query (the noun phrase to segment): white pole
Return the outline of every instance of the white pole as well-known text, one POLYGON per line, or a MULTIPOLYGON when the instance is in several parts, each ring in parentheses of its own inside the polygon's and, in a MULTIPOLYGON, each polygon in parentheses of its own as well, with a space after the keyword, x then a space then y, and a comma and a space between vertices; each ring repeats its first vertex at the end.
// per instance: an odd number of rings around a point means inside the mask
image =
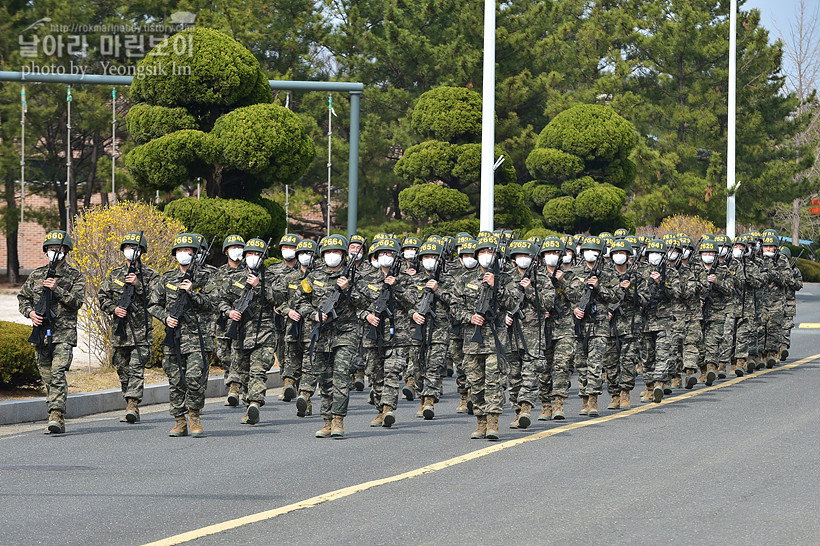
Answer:
POLYGON ((25 122, 27 106, 25 86, 24 83, 21 87, 21 159, 20 163, 21 173, 20 177, 21 183, 21 199, 20 222, 20 227, 21 231, 24 221, 25 195, 25 122))
POLYGON ((330 236, 331 222, 331 171, 332 161, 331 157, 332 137, 331 139, 332 131, 332 115, 333 111, 332 106, 332 94, 328 94, 328 103, 329 107, 328 112, 328 153, 327 170, 328 168, 327 177, 327 235, 330 236))
POLYGON ((69 202, 70 196, 71 164, 71 92, 70 84, 67 89, 67 152, 66 151, 67 158, 66 167, 67 165, 66 193, 66 231, 70 233, 71 231, 70 218, 70 209, 69 202))
POLYGON ((287 183, 285 186, 285 194, 286 192, 285 201, 286 223, 285 230, 285 234, 288 234, 289 218, 289 186, 287 183))
POLYGON ((727 200, 726 235, 732 240, 735 236, 735 195, 729 193, 735 190, 735 174, 736 117, 736 34, 737 0, 731 0, 730 7, 730 30, 728 92, 728 133, 727 166, 727 200))
POLYGON ((493 212, 494 208, 494 102, 495 80, 495 58, 496 4, 495 0, 485 0, 484 21, 484 50, 482 96, 482 131, 481 154, 480 197, 480 229, 486 231, 492 231, 494 226, 493 212))
POLYGON ((111 174, 112 178, 112 199, 113 203, 116 203, 115 175, 116 155, 116 91, 115 87, 112 87, 112 144, 111 148, 112 168, 111 174))

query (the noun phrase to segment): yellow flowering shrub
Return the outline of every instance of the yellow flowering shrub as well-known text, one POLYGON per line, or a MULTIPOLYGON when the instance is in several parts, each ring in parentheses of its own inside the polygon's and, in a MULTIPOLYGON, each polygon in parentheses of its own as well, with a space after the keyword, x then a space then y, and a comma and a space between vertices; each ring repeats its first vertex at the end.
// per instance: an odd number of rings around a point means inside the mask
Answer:
POLYGON ((658 236, 662 236, 665 233, 670 232, 675 234, 684 233, 691 237, 693 242, 696 244, 705 232, 714 235, 722 232, 710 221, 697 216, 692 216, 681 214, 677 214, 664 218, 657 230, 658 236))
POLYGON ((124 257, 119 247, 122 239, 127 232, 143 231, 149 250, 142 257, 142 264, 161 273, 177 265, 170 251, 173 239, 186 228, 180 221, 169 217, 152 205, 142 202, 123 201, 111 206, 98 206, 85 209, 76 217, 72 235, 74 250, 69 255, 69 261, 83 273, 86 284, 85 304, 80 310, 78 318, 78 328, 89 335, 91 353, 105 366, 110 365, 112 352, 111 346, 113 318, 100 310, 98 299, 98 294, 105 279, 111 270, 124 262, 124 257))

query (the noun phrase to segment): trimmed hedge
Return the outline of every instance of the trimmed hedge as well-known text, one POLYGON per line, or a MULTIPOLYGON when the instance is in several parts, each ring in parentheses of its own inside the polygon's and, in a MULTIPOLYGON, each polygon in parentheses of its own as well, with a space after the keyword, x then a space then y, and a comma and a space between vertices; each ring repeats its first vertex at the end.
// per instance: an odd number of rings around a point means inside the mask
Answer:
POLYGON ((811 261, 803 258, 798 259, 796 264, 802 275, 804 282, 820 282, 820 263, 811 261))
POLYGON ((31 385, 39 383, 40 377, 36 364, 34 347, 28 342, 28 338, 31 333, 32 327, 26 325, 4 321, 0 321, 0 386, 14 385, 13 386, 31 385))

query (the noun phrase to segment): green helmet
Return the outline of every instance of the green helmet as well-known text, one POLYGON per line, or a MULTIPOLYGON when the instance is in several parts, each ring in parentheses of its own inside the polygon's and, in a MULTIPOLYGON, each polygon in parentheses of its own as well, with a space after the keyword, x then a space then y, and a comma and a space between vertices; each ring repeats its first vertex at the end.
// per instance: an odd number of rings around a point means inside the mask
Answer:
POLYGON ((792 258, 791 250, 786 246, 781 246, 780 249, 780 253, 786 256, 787 260, 792 258))
POLYGON ((633 247, 637 247, 640 246, 639 240, 638 236, 634 235, 628 235, 623 239, 630 243, 633 247))
POLYGON ((457 237, 456 242, 457 246, 461 246, 464 242, 472 240, 474 240, 470 234, 466 233, 460 233, 457 237))
POLYGON ((476 240, 478 240, 485 237, 492 237, 496 235, 491 231, 488 231, 484 230, 479 232, 476 240))
POLYGON ((128 232, 123 238, 120 245, 120 250, 123 250, 126 245, 138 246, 142 249, 142 253, 147 253, 147 241, 144 235, 139 232, 128 232))
POLYGON ((291 233, 292 234, 286 234, 282 236, 278 244, 279 248, 283 246, 297 246, 299 241, 301 240, 299 236, 291 233))
POLYGON ((245 244, 244 249, 244 253, 251 252, 258 252, 263 255, 266 251, 266 242, 260 238, 253 238, 248 240, 245 244))
POLYGON ((678 236, 677 238, 680 243, 681 248, 690 248, 694 250, 695 246, 691 238, 687 235, 683 234, 678 236))
POLYGON ((444 248, 442 244, 438 242, 434 241, 428 241, 420 246, 419 251, 419 256, 430 255, 440 256, 444 248))
POLYGON ((673 233, 669 232, 666 233, 662 235, 662 240, 665 241, 676 237, 677 236, 673 233))
POLYGON ((362 254, 368 254, 367 241, 364 236, 357 234, 353 234, 350 238, 348 242, 348 247, 356 243, 362 245, 362 254))
POLYGON ((646 250, 647 254, 652 253, 661 253, 665 254, 667 250, 667 246, 665 241, 661 239, 651 239, 646 246, 646 250))
POLYGON ((623 238, 629 235, 629 231, 625 228, 619 228, 614 231, 614 236, 617 238, 623 238))
POLYGON ((388 238, 390 237, 381 239, 373 244, 370 249, 369 255, 372 256, 376 254, 381 251, 388 251, 398 253, 400 249, 400 246, 398 242, 395 238, 388 238))
POLYGON ((244 238, 242 236, 234 234, 235 235, 230 235, 224 239, 222 249, 222 251, 224 254, 228 247, 235 246, 240 246, 244 248, 245 244, 244 238))
POLYGON ((42 246, 44 252, 46 251, 46 247, 50 245, 59 245, 68 247, 69 251, 73 250, 73 244, 70 236, 64 230, 54 230, 47 233, 46 237, 42 246))
POLYGON ((638 240, 640 244, 648 245, 651 240, 652 240, 650 236, 644 235, 638 235, 638 240))
POLYGON ((421 245, 421 240, 414 236, 408 236, 404 238, 404 239, 401 245, 401 249, 408 248, 413 248, 418 250, 421 245))
POLYGON ((605 244, 604 240, 602 238, 593 236, 589 236, 584 239, 580 249, 581 251, 588 250, 594 250, 599 252, 603 251, 605 244))
POLYGON ((603 239, 608 238, 612 238, 613 236, 614 235, 610 232, 606 231, 599 233, 598 237, 599 237, 603 239))
POLYGON ((772 228, 768 228, 762 231, 762 235, 770 234, 776 237, 778 236, 778 231, 772 228))
POLYGON ((301 252, 310 252, 314 254, 316 253, 318 245, 315 241, 308 239, 302 239, 297 245, 296 250, 297 254, 301 252))
POLYGON ((323 253, 330 250, 340 250, 347 254, 348 250, 348 243, 347 238, 342 235, 336 234, 324 237, 324 242, 321 246, 321 252, 323 253))
POLYGON ((727 246, 730 244, 730 240, 727 235, 723 234, 719 234, 714 237, 715 242, 720 246, 727 246))
POLYGON ((542 240, 540 237, 536 236, 531 236, 526 239, 532 243, 537 246, 535 247, 540 247, 542 240))
POLYGON ((509 243, 508 247, 510 256, 518 254, 523 254, 533 256, 537 254, 538 249, 532 241, 524 240, 514 240, 509 243))
POLYGON ((459 256, 466 254, 475 254, 477 251, 477 240, 471 239, 462 243, 458 253, 459 256))
POLYGON ((732 245, 743 245, 744 247, 748 246, 748 240, 746 236, 747 235, 736 235, 732 242, 732 245))
POLYGON ((719 246, 713 238, 709 237, 702 240, 699 247, 698 251, 699 253, 708 252, 719 252, 719 246))
POLYGON ((172 257, 175 253, 177 249, 184 248, 192 248, 196 252, 200 247, 200 240, 196 234, 188 233, 180 233, 174 240, 171 249, 172 257))
POLYGON ((632 244, 627 239, 614 239, 610 248, 610 254, 620 251, 626 252, 628 255, 632 255, 632 244))
POLYGON ((774 234, 768 233, 763 236, 762 241, 762 245, 771 246, 779 246, 780 242, 779 238, 776 233, 774 234))
POLYGON ((499 246, 499 240, 494 236, 489 236, 485 237, 480 237, 477 241, 476 252, 480 251, 487 248, 494 250, 499 246))
POLYGON ((673 237, 666 240, 667 250, 670 250, 674 248, 678 249, 682 249, 682 246, 680 241, 677 237, 673 237))
POLYGON ((382 232, 378 232, 380 233, 376 233, 373 237, 373 242, 389 237, 389 234, 382 232))
POLYGON ((564 247, 565 243, 562 239, 555 235, 547 235, 543 240, 540 245, 541 253, 556 251, 560 252, 564 247))

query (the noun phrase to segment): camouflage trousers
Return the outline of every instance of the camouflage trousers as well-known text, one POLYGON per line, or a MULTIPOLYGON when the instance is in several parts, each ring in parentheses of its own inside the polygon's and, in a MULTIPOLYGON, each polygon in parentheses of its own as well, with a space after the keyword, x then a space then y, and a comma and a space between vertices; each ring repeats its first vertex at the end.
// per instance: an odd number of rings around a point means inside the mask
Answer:
POLYGON ((475 415, 496 414, 501 414, 504 403, 503 376, 496 353, 478 355, 474 354, 465 354, 464 361, 468 382, 471 388, 470 395, 475 415))
POLYGON ((610 338, 602 336, 590 336, 587 342, 587 350, 584 361, 585 366, 579 367, 579 392, 580 396, 598 395, 602 394, 602 377, 603 365, 609 341, 610 338))
MULTIPOLYGON (((227 358, 230 363, 229 370, 226 374, 224 382, 227 386, 233 383, 238 383, 241 387, 242 393, 246 395, 248 387, 250 368, 250 362, 248 353, 238 348, 232 344, 230 347, 230 352, 227 358)), ((218 349, 220 342, 225 340, 215 339, 218 349)), ((227 340, 232 342, 234 340, 227 340)))
POLYGON ((664 329, 657 331, 646 331, 643 339, 644 343, 643 349, 644 353, 643 376, 645 383, 656 382, 666 382, 675 369, 675 356, 673 352, 671 329, 664 329))
MULTIPOLYGON (((757 355, 757 333, 753 328, 753 320, 749 317, 738 317, 735 323, 733 318, 733 324, 730 331, 734 336, 734 345, 731 349, 730 359, 747 359, 752 354, 757 355)), ((730 337, 725 345, 731 347, 730 337)), ((723 360, 725 356, 721 358, 722 363, 730 360, 723 360)))
POLYGON ((619 395, 621 391, 632 391, 635 386, 637 373, 636 369, 639 356, 639 336, 620 336, 620 352, 614 338, 608 343, 603 368, 607 378, 607 391, 612 396, 619 395))
POLYGON ((794 315, 790 314, 786 314, 784 317, 783 328, 781 339, 782 339, 787 348, 790 347, 790 338, 791 332, 795 325, 794 322, 794 315))
POLYGON ((321 407, 322 418, 331 419, 333 415, 346 416, 349 402, 349 390, 351 385, 352 363, 358 351, 357 345, 343 345, 341 346, 333 347, 331 351, 316 351, 313 356, 311 368, 317 379, 322 402, 321 407))
POLYGON ((725 314, 713 313, 703 323, 703 356, 701 360, 705 365, 717 365, 720 359, 722 347, 726 343, 730 343, 731 339, 725 341, 724 334, 725 323, 726 319, 725 314))
POLYGON ((405 352, 403 347, 395 347, 391 350, 387 349, 386 354, 380 354, 379 347, 365 347, 363 360, 366 365, 366 373, 370 379, 370 383, 374 393, 376 407, 388 406, 394 409, 397 408, 400 381, 405 363, 405 352))
POLYGON ((459 394, 467 394, 469 387, 467 380, 464 363, 463 342, 463 338, 457 338, 451 336, 448 343, 446 359, 447 359, 447 367, 454 368, 456 379, 457 390, 459 394))
MULTIPOLYGON (((304 369, 305 365, 305 354, 306 344, 295 341, 290 341, 286 340, 284 358, 282 366, 282 377, 292 379, 296 386, 297 390, 301 390, 302 378, 310 373, 304 369)), ((315 379, 312 384, 315 385, 315 379)))
POLYGON ((247 387, 247 392, 243 397, 246 404, 253 402, 257 403, 260 407, 265 404, 265 400, 267 377, 267 372, 273 367, 275 352, 274 347, 270 346, 262 346, 249 350, 242 350, 244 357, 249 363, 249 373, 247 387))
POLYGON ((510 402, 515 411, 520 410, 521 402, 526 402, 535 407, 539 391, 539 372, 546 370, 546 361, 543 355, 528 355, 522 350, 511 351, 507 354, 510 366, 508 377, 510 402))
POLYGON ((46 388, 46 401, 49 412, 55 410, 65 413, 68 390, 66 375, 70 368, 73 357, 73 346, 65 343, 53 343, 50 356, 47 346, 35 347, 36 363, 42 380, 46 388))
POLYGON ((220 363, 224 371, 224 383, 227 387, 232 382, 239 382, 238 375, 233 381, 231 378, 232 367, 232 362, 234 358, 232 347, 233 340, 228 338, 218 338, 214 338, 214 343, 216 356, 220 363))
POLYGON ((149 360, 151 349, 147 346, 121 346, 113 348, 112 363, 116 370, 121 384, 122 393, 125 399, 134 399, 138 402, 142 402, 144 387, 144 376, 145 366, 149 360))
POLYGON ((734 313, 727 313, 724 318, 723 333, 723 341, 720 345, 718 359, 720 363, 728 363, 735 357, 736 337, 737 325, 740 319, 735 317, 734 313))
POLYGON ((784 343, 783 332, 783 325, 785 322, 784 308, 775 306, 775 308, 766 310, 761 316, 761 329, 759 333, 759 344, 763 351, 779 353, 780 346, 784 343))
POLYGON ((169 384, 170 414, 175 417, 186 414, 188 409, 200 410, 204 406, 205 396, 205 381, 207 373, 201 352, 181 353, 182 367, 178 362, 175 353, 172 348, 164 348, 163 369, 168 377, 169 384))
POLYGON ((551 347, 545 351, 546 371, 538 375, 539 383, 539 397, 542 402, 548 402, 557 396, 566 398, 568 395, 571 371, 576 355, 579 351, 580 344, 576 337, 571 335, 554 339, 551 347))
POLYGON ((417 378, 417 388, 422 396, 433 397, 437 403, 441 395, 440 385, 440 381, 444 373, 446 373, 446 347, 448 346, 443 343, 434 343, 426 347, 424 356, 420 354, 421 345, 414 345, 410 347, 411 359, 418 363, 419 371, 417 378))
POLYGON ((700 353, 700 348, 702 344, 703 335, 699 318, 688 318, 683 321, 683 334, 676 346, 677 374, 685 370, 696 371, 698 368, 700 353))
POLYGON ((278 364, 280 371, 280 378, 283 374, 283 365, 285 353, 285 340, 286 330, 275 330, 274 335, 274 345, 275 363, 278 364))

